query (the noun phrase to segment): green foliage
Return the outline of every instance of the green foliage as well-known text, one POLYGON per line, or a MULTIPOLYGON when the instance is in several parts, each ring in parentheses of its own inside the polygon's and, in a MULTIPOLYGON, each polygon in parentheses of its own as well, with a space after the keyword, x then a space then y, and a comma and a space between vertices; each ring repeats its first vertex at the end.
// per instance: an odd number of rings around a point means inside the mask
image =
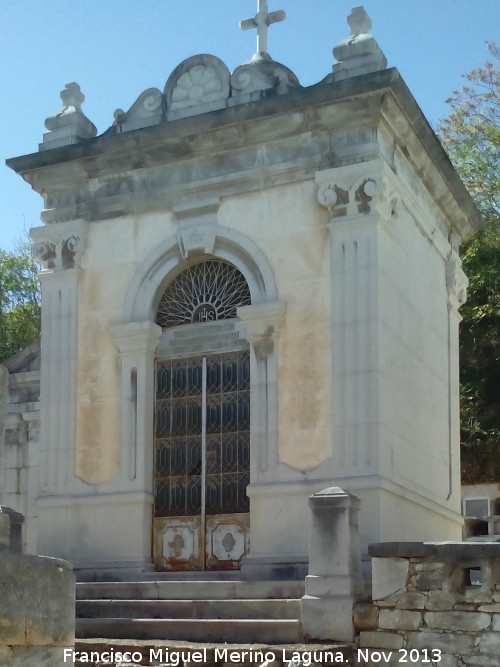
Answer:
MULTIPOLYGON (((462 310, 463 319, 460 336, 461 370, 461 412, 462 476, 465 483, 500 481, 500 70, 498 65, 487 61, 483 68, 472 70, 465 77, 469 83, 460 91, 456 91, 450 99, 451 113, 442 123, 439 129, 443 143, 487 223, 486 228, 465 246, 462 253, 463 267, 469 279, 468 300, 462 310)), ((495 60, 500 60, 500 49, 489 43, 488 48, 495 60)))
POLYGON ((37 339, 40 334, 40 295, 36 264, 30 255, 30 244, 26 242, 19 244, 18 252, 14 253, 0 250, 0 361, 6 359, 37 339))

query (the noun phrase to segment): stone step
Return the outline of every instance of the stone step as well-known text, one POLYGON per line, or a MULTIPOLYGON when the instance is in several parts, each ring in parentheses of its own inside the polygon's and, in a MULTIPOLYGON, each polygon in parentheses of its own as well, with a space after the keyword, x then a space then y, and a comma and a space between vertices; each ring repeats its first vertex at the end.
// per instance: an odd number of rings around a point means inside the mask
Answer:
POLYGON ((206 580, 196 581, 161 581, 109 582, 81 582, 76 584, 76 594, 77 600, 83 599, 88 600, 94 599, 119 600, 185 600, 189 599, 204 600, 212 600, 277 599, 300 598, 304 595, 304 581, 293 580, 273 581, 210 581, 206 580))
MULTIPOLYGON (((82 659, 76 658, 74 665, 78 667, 100 667, 104 665, 108 667, 124 667, 124 663, 118 663, 109 659, 112 653, 135 653, 137 658, 141 655, 142 659, 133 664, 148 666, 162 664, 173 663, 180 657, 179 665, 185 663, 198 664, 202 667, 222 667, 224 663, 248 665, 250 667, 255 667, 264 662, 261 658, 268 654, 267 659, 274 657, 279 661, 289 661, 297 653, 304 654, 305 662, 314 665, 353 665, 354 646, 345 644, 306 644, 298 643, 272 644, 255 643, 250 644, 226 643, 221 645, 183 641, 145 640, 130 641, 119 639, 76 639, 75 650, 82 659), (92 653, 105 658, 107 662, 90 659, 92 653), (203 660, 199 663, 192 659, 198 652, 202 654, 203 660), (236 653, 236 657, 240 656, 241 660, 231 660, 229 653, 236 653), (224 650, 228 650, 228 655, 224 655, 224 650), (265 655, 259 655, 259 651, 265 655)), ((70 659, 67 664, 73 664, 70 659)))
POLYGON ((153 639, 186 640, 197 642, 228 642, 237 643, 241 642, 288 643, 300 641, 300 621, 296 619, 281 620, 243 619, 174 619, 84 618, 76 618, 76 638, 96 638, 100 637, 135 640, 153 639))
POLYGON ((78 600, 76 608, 77 618, 130 618, 153 619, 235 619, 240 618, 263 619, 296 619, 300 617, 300 599, 270 599, 222 600, 218 599, 212 600, 111 600, 78 600))

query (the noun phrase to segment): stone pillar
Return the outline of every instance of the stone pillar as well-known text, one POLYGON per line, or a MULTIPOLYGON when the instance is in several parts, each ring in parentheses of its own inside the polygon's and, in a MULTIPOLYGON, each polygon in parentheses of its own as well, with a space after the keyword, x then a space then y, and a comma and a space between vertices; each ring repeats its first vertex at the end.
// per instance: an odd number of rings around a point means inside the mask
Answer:
MULTIPOLYGON (((5 417, 8 386, 8 370, 4 366, 0 365, 0 500, 1 496, 3 483, 3 454, 5 442, 5 417)), ((10 541, 10 520, 8 516, 0 511, 0 551, 8 550, 10 541)))
POLYGON ((41 427, 40 444, 40 482, 42 492, 53 494, 63 491, 74 477, 76 437, 77 345, 78 287, 79 261, 85 247, 87 223, 80 219, 29 230, 34 243, 32 256, 44 266, 40 276, 42 295, 42 311, 41 344, 42 348, 40 402, 41 427))
POLYGON ((0 364, 0 501, 1 499, 3 480, 3 458, 5 442, 5 422, 6 406, 8 391, 8 369, 0 364))
POLYGON ((10 540, 10 519, 8 515, 0 511, 0 552, 9 550, 10 540))
POLYGON ((358 526, 359 499, 337 487, 331 487, 312 495, 309 500, 309 506, 312 514, 309 555, 309 574, 306 578, 305 594, 301 601, 301 611, 302 633, 306 639, 323 640, 354 641, 354 630, 352 616, 354 603, 362 593, 360 546, 358 526))

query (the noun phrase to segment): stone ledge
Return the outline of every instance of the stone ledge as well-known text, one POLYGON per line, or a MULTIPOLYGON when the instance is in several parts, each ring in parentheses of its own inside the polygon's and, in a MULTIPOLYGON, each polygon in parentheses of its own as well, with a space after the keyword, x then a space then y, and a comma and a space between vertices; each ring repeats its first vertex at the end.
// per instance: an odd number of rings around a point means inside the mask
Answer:
POLYGON ((370 556, 380 558, 428 558, 445 561, 489 559, 500 558, 500 543, 470 542, 465 543, 461 542, 383 542, 369 545, 368 552, 370 556))

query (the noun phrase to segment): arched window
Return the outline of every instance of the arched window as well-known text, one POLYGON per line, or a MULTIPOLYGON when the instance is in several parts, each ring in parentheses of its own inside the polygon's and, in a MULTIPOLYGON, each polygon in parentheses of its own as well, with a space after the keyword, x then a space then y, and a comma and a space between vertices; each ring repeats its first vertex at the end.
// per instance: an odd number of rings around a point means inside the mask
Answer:
POLYGON ((163 328, 167 328, 178 325, 199 322, 214 321, 236 317, 236 310, 239 306, 250 305, 251 301, 249 287, 242 273, 230 263, 214 259, 197 263, 184 269, 169 283, 160 300, 157 311, 156 323, 163 328))

